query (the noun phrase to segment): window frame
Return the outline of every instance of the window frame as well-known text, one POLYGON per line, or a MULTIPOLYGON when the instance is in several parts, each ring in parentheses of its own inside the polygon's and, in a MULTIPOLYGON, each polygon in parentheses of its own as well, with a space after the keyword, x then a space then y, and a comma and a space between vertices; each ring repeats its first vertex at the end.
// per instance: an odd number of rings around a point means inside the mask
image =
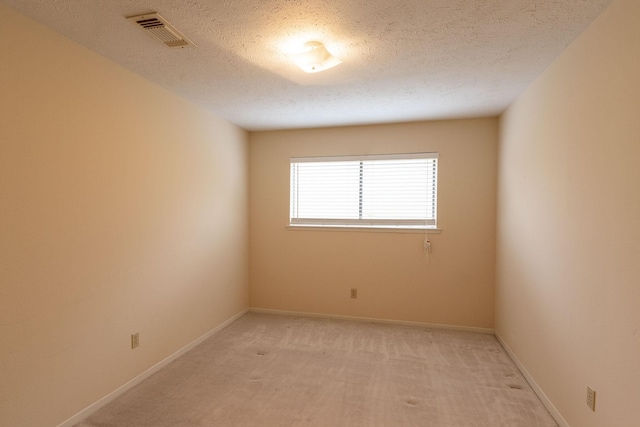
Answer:
MULTIPOLYGON (((322 156, 314 157, 290 157, 289 206, 289 223, 287 229, 318 229, 370 231, 432 232, 441 232, 437 225, 438 197, 438 181, 439 167, 438 162, 439 152, 418 152, 412 153, 361 155, 322 156), (301 163, 342 162, 388 160, 411 160, 414 159, 427 159, 435 161, 433 166, 427 166, 428 170, 434 175, 427 179, 427 183, 432 187, 425 198, 431 196, 433 218, 419 219, 355 219, 305 218, 295 218, 293 212, 293 199, 294 195, 293 184, 293 165, 301 163)), ((362 203, 360 192, 358 202, 362 203)))

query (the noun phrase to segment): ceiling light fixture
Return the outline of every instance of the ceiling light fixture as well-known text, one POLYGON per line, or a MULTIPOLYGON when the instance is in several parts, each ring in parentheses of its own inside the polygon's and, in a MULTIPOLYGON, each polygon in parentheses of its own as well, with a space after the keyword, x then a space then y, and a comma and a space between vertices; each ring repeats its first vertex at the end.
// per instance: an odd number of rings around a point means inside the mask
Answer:
POLYGON ((304 71, 308 73, 313 73, 326 70, 342 63, 342 61, 332 55, 321 42, 315 41, 310 41, 304 44, 304 50, 301 52, 293 53, 289 53, 286 55, 304 71))

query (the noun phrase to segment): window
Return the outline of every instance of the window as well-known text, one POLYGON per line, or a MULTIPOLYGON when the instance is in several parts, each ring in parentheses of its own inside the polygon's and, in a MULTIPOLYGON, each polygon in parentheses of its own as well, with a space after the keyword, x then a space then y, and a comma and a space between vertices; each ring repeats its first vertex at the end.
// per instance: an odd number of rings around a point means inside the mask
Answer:
POLYGON ((296 158, 290 158, 290 225, 397 228, 435 228, 437 208, 437 171, 438 153, 413 153, 409 154, 296 158))

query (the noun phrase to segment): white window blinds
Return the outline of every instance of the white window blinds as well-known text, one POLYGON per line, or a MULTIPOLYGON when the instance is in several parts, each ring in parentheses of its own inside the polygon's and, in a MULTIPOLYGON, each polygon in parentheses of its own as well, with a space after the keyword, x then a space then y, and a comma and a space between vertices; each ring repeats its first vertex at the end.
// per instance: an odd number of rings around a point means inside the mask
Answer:
POLYGON ((437 198, 437 153, 413 153, 407 154, 329 157, 290 158, 291 175, 290 184, 290 225, 373 227, 436 228, 437 198))

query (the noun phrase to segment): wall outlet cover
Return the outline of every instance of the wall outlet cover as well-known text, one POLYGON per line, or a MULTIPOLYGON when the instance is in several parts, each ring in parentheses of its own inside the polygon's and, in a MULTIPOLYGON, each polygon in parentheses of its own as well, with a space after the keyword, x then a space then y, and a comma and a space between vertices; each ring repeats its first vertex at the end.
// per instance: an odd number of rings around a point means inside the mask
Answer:
POLYGON ((587 386, 587 396, 586 401, 587 405, 591 410, 595 412, 596 393, 594 389, 593 389, 589 386, 587 386))
POLYGON ((134 349, 139 346, 139 333, 136 333, 131 335, 131 348, 134 349))

